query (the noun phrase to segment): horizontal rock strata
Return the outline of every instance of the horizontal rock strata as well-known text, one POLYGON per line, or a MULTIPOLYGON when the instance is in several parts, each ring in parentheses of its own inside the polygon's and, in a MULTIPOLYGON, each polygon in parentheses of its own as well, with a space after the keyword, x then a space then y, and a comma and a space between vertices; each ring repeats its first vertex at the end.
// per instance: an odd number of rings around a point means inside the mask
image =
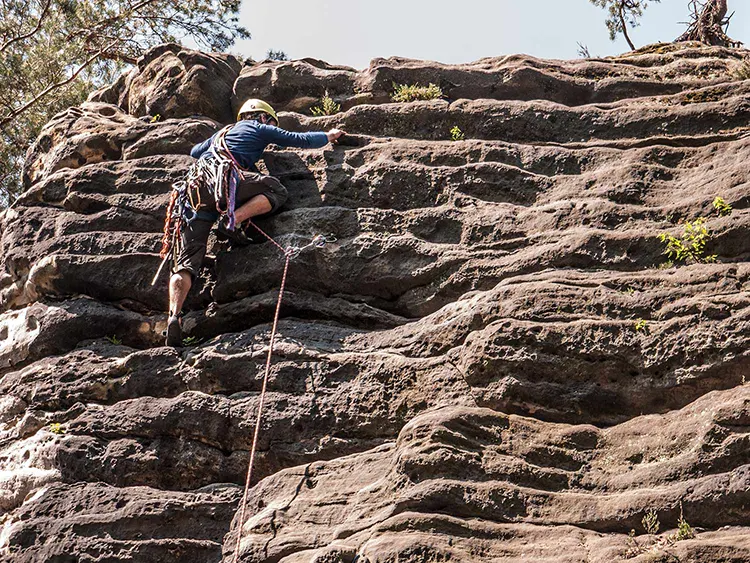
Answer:
POLYGON ((683 45, 657 45, 615 58, 556 62, 515 55, 458 66, 401 59, 377 59, 364 72, 311 60, 242 65, 232 56, 197 53, 169 45, 154 49, 117 83, 53 118, 33 145, 24 168, 25 194, 0 217, 0 561, 233 561, 238 532, 243 562, 602 561, 750 561, 748 534, 749 315, 748 83, 734 78, 746 51, 683 45), (340 126, 349 133, 339 145, 316 150, 268 150, 263 163, 291 192, 282 212, 257 223, 283 245, 305 246, 317 233, 328 238, 325 247, 303 250, 290 264, 246 520, 238 515, 284 257, 274 245, 260 243, 236 249, 211 237, 203 272, 187 303, 185 348, 164 348, 166 274, 152 287, 170 186, 188 170, 190 147, 228 123, 244 98, 258 96, 275 105, 288 129, 314 130, 340 126), (705 263, 669 264, 660 233, 682 236, 687 221, 706 219, 705 263), (393 83, 441 85, 443 99, 393 104, 393 83), (326 93, 342 105, 340 114, 322 117, 308 115, 326 93), (662 524, 657 534, 647 534, 642 519, 651 510, 662 524), (696 537, 676 536, 681 511, 696 537), (734 210, 722 216, 711 204, 721 196, 734 210), (467 139, 450 141, 455 125, 467 139))

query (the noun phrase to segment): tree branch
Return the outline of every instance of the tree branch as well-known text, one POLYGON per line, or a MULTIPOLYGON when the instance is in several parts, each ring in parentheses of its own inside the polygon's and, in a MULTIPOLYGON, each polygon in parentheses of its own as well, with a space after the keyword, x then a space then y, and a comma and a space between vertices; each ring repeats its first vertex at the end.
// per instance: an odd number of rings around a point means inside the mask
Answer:
POLYGON ((88 29, 80 29, 70 33, 67 37, 68 39, 72 39, 78 36, 92 31, 96 31, 97 29, 109 24, 122 20, 130 16, 131 14, 136 13, 143 8, 149 5, 161 1, 159 0, 142 0, 141 2, 122 12, 108 18, 105 18, 94 23, 88 29))
POLYGON ((743 45, 742 43, 734 40, 727 36, 726 31, 729 21, 726 17, 728 6, 727 0, 707 0, 702 4, 695 0, 691 0, 690 5, 694 12, 692 16, 693 20, 690 24, 686 32, 676 39, 675 42, 686 41, 697 41, 705 44, 732 47, 743 45))
POLYGON ((18 108, 14 109, 7 115, 0 120, 0 127, 4 126, 16 117, 34 105, 51 92, 72 82, 78 77, 80 73, 98 58, 107 50, 114 45, 110 44, 96 53, 79 66, 70 76, 64 80, 49 86, 43 91, 28 102, 18 108))
POLYGON ((51 4, 51 0, 47 0, 45 5, 40 15, 36 26, 33 30, 28 33, 12 38, 4 43, 0 49, 0 53, 4 52, 8 47, 17 42, 22 41, 35 35, 41 28, 43 21, 47 15, 51 4))

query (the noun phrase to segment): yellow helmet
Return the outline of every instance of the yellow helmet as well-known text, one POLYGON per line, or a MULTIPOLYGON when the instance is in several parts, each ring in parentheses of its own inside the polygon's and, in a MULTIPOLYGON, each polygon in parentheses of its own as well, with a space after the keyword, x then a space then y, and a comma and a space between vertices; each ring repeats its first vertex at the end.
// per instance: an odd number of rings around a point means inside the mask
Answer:
POLYGON ((242 106, 238 112, 237 118, 238 122, 242 117, 242 115, 249 113, 267 113, 278 123, 279 121, 275 111, 271 105, 264 101, 259 99, 248 99, 242 106))

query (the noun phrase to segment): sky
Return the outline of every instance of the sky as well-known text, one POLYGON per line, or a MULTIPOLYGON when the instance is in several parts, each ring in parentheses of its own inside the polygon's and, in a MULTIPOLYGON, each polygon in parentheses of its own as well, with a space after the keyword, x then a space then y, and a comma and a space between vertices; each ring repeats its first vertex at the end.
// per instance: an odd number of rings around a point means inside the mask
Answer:
MULTIPOLYGON (((578 57, 578 42, 587 46, 592 57, 614 55, 630 50, 622 36, 612 43, 605 25, 606 11, 584 0, 380 0, 376 2, 357 0, 244 0, 240 16, 241 23, 251 31, 252 39, 238 42, 230 51, 259 60, 264 59, 269 49, 282 50, 292 59, 311 57, 360 69, 366 68, 372 58, 397 56, 451 63, 469 62, 485 57, 522 53, 544 58, 570 59, 578 57)), ((660 41, 671 41, 686 29, 689 16, 688 0, 662 0, 660 4, 648 3, 640 26, 628 32, 636 47, 660 41)), ((750 0, 729 0, 730 13, 735 11, 729 30, 730 37, 743 42, 750 48, 750 0)))

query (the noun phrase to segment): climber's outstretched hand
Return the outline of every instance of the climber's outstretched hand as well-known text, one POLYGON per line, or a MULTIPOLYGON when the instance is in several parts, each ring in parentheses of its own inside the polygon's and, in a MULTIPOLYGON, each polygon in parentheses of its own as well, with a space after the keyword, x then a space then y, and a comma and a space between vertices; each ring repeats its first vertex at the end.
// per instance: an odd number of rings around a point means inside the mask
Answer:
POLYGON ((334 128, 327 132, 328 141, 332 143, 335 143, 341 136, 345 135, 345 132, 341 130, 334 128))

